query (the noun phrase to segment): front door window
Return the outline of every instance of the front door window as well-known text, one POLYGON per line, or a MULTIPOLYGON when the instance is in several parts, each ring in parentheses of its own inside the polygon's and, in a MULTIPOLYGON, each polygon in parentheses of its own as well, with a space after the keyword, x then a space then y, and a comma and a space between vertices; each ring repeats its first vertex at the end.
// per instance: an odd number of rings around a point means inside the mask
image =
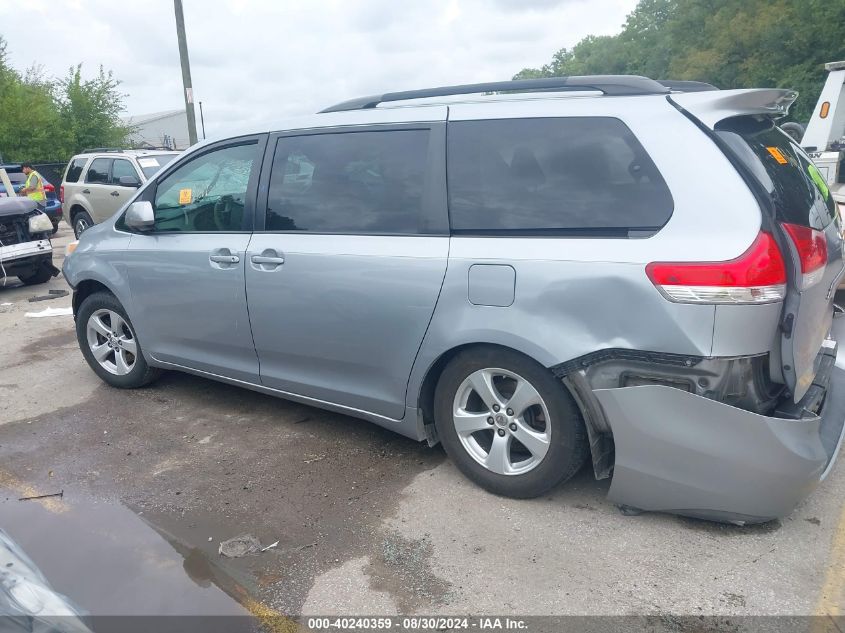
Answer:
POLYGON ((256 160, 257 144, 253 142, 210 151, 180 166, 158 184, 154 203, 155 219, 155 230, 161 232, 230 232, 243 230, 244 206, 250 177, 256 160))

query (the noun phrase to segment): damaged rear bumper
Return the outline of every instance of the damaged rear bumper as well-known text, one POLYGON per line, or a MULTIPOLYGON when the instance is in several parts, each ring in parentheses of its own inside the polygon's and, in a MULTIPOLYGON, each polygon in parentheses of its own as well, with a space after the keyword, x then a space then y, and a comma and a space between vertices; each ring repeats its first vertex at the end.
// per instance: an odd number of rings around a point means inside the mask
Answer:
POLYGON ((824 399, 816 415, 806 411, 798 418, 764 416, 668 386, 648 385, 594 390, 612 432, 615 448, 615 461, 609 498, 616 503, 644 510, 662 511, 719 521, 742 523, 762 522, 786 515, 826 477, 832 466, 842 441, 845 424, 845 371, 836 367, 835 346, 823 349, 814 389, 799 405, 812 406, 811 397, 818 403, 820 389, 824 399))

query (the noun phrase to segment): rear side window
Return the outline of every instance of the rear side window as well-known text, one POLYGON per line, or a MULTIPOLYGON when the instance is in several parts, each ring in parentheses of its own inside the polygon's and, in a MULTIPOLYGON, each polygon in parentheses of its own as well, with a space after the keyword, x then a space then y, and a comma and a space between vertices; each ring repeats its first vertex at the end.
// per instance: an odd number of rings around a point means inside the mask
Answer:
POLYGON ((835 204, 824 178, 801 147, 777 127, 770 119, 746 116, 727 119, 716 125, 716 133, 730 145, 737 157, 748 167, 771 196, 778 221, 811 227, 820 230, 824 229, 836 216, 835 204))
POLYGON ((65 179, 66 182, 77 183, 88 158, 76 158, 69 163, 65 179))
POLYGON ((98 158, 93 160, 88 169, 85 180, 86 183, 95 183, 108 184, 109 172, 110 164, 112 159, 98 158))
POLYGON ((271 173, 265 229, 269 231, 296 231, 325 233, 416 234, 424 232, 423 196, 425 188, 429 130, 395 130, 391 131, 353 132, 284 137, 278 140, 271 173))
POLYGON ((590 234, 626 237, 632 231, 654 232, 664 225, 674 211, 672 197, 659 171, 629 128, 620 120, 607 117, 572 117, 504 120, 467 121, 448 123, 447 163, 450 218, 453 231, 459 233, 590 234))

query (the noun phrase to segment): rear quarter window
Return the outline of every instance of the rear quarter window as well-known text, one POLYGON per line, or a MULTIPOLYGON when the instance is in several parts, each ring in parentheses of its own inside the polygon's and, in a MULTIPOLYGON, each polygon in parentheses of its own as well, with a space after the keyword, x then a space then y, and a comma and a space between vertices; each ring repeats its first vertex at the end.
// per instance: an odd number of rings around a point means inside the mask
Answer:
POLYGON ((447 163, 450 219, 453 233, 571 234, 627 237, 633 233, 655 232, 667 222, 673 211, 673 198, 661 174, 633 133, 621 120, 609 117, 569 117, 561 118, 513 119, 453 122, 448 125, 448 150, 447 163))
POLYGON ((836 206, 824 178, 801 147, 769 119, 744 116, 723 120, 716 125, 716 133, 730 146, 734 153, 752 172, 771 197, 778 221, 806 226, 821 230, 836 218, 836 206))

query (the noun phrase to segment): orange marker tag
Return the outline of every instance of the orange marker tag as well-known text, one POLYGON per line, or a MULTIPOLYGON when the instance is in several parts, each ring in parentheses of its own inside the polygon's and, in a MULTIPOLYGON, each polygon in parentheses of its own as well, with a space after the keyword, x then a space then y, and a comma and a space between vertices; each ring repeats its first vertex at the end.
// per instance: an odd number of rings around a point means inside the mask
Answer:
POLYGON ((179 205, 185 205, 192 203, 192 189, 188 188, 179 190, 179 205))
POLYGON ((788 161, 781 151, 776 147, 766 147, 767 150, 774 158, 779 164, 787 164, 788 161))

